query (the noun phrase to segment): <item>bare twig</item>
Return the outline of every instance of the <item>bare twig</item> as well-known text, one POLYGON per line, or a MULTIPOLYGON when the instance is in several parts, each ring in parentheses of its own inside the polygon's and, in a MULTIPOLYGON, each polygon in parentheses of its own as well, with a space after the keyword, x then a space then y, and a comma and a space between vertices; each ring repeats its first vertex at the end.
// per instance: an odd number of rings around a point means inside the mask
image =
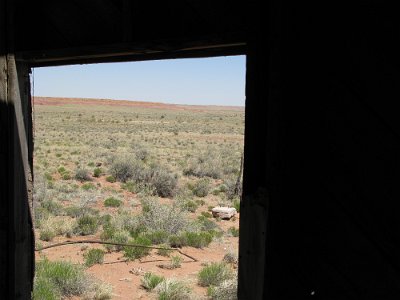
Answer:
POLYGON ((176 251, 182 255, 191 259, 195 262, 199 261, 198 260, 191 256, 182 252, 182 251, 177 248, 167 248, 163 247, 151 246, 132 244, 118 243, 101 241, 99 240, 82 240, 78 241, 67 241, 46 246, 42 247, 39 249, 35 249, 35 251, 41 251, 47 249, 61 246, 66 245, 84 243, 104 244, 109 245, 121 246, 134 247, 143 248, 154 249, 167 250, 176 251))

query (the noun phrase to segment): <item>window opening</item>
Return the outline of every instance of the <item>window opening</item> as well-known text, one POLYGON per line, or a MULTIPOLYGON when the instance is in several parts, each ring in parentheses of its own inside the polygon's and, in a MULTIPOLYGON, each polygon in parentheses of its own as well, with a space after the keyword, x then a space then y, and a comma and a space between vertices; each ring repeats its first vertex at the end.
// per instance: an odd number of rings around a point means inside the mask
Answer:
POLYGON ((77 66, 36 69, 34 97, 34 218, 36 238, 36 274, 34 299, 45 299, 48 294, 56 298, 68 296, 96 299, 130 299, 139 295, 150 298, 156 295, 167 297, 173 292, 221 299, 229 295, 236 298, 240 202, 243 166, 244 120, 244 56, 240 57, 184 60, 185 69, 178 65, 158 76, 156 62, 108 64, 104 74, 95 66, 77 66), (141 84, 133 83, 138 78, 130 78, 128 68, 137 69, 144 73, 141 84), (121 86, 135 85, 129 96, 118 96, 121 86), (157 99, 151 91, 159 89, 168 95, 157 99), (208 89, 202 99, 195 94, 208 89), (191 94, 185 94, 191 85, 195 86, 191 94), (152 83, 146 73, 155 74, 152 83), (78 82, 68 77, 74 74, 78 76, 78 82), (209 85, 210 78, 220 84, 209 85), (171 97, 173 93, 181 95, 181 99, 171 97), (74 95, 64 89, 67 84, 74 95), (234 90, 238 95, 228 99, 234 90), (206 69, 214 64, 215 69, 206 69))

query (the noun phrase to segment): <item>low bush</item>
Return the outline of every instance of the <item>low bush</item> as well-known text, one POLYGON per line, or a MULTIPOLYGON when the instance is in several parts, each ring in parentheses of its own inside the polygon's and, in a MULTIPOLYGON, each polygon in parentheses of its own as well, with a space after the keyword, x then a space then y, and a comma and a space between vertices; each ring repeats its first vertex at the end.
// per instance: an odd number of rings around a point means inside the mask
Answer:
POLYGON ((116 178, 113 176, 111 175, 106 177, 106 181, 112 183, 116 182, 116 178))
POLYGON ((155 289, 155 290, 158 294, 158 300, 187 300, 191 299, 191 290, 184 282, 176 280, 177 279, 165 279, 165 280, 159 283, 155 289))
POLYGON ((58 288, 55 283, 50 280, 50 279, 42 277, 37 277, 34 282, 34 286, 32 294, 32 299, 35 300, 59 300, 61 297, 60 290, 59 292, 58 288))
POLYGON ((210 286, 208 292, 208 296, 213 300, 237 300, 237 290, 238 282, 236 278, 232 278, 234 279, 230 279, 222 281, 218 286, 210 286))
POLYGON ((54 215, 60 215, 62 212, 63 208, 61 204, 61 203, 58 202, 53 200, 45 200, 40 203, 40 206, 49 212, 54 215))
MULTIPOLYGON (((134 260, 148 255, 150 251, 150 248, 137 247, 131 246, 125 246, 123 247, 124 257, 125 257, 129 260, 134 260)), ((145 237, 140 236, 130 242, 130 244, 149 246, 151 245, 151 241, 145 237)))
POLYGON ((205 217, 206 218, 212 218, 212 214, 208 212, 201 212, 201 216, 205 217))
POLYGON ((103 174, 103 170, 100 168, 95 168, 93 172, 93 176, 98 178, 99 177, 103 174))
POLYGON ((178 248, 180 248, 188 245, 188 243, 187 238, 185 234, 179 234, 175 235, 170 235, 168 241, 171 247, 178 248))
POLYGON ((185 230, 189 225, 189 221, 186 214, 179 209, 176 205, 170 205, 160 204, 158 200, 153 198, 146 198, 142 200, 142 213, 140 217, 140 222, 149 232, 162 231, 166 232, 170 235, 176 234, 181 231, 185 230))
POLYGON ((89 174, 88 170, 82 168, 78 168, 75 172, 75 179, 82 182, 86 181, 90 181, 91 179, 90 175, 89 174))
POLYGON ((96 189, 96 186, 92 183, 84 183, 81 187, 82 189, 86 191, 96 189))
POLYGON ((104 200, 104 206, 109 207, 120 207, 123 203, 122 201, 118 199, 113 197, 110 197, 104 200))
POLYGON ((81 207, 75 206, 64 207, 64 213, 68 216, 75 218, 80 216, 82 215, 82 211, 81 207))
POLYGON ((51 262, 46 259, 37 261, 35 266, 36 268, 34 286, 32 294, 32 299, 37 300, 55 300, 79 297, 83 299, 104 300, 111 299, 111 293, 112 291, 110 286, 95 280, 85 274, 82 267, 65 261, 57 261, 51 262))
POLYGON ((169 250, 169 248, 168 250, 169 246, 164 244, 159 246, 161 247, 161 249, 157 249, 157 254, 161 256, 167 257, 171 256, 170 255, 173 251, 174 250, 169 250))
POLYGON ((89 249, 84 255, 85 262, 85 266, 90 267, 96 264, 102 264, 104 260, 104 251, 100 249, 89 249))
POLYGON ((166 279, 162 276, 159 276, 154 274, 150 272, 146 272, 141 280, 141 284, 146 290, 151 291, 159 284, 166 279))
POLYGON ((208 218, 202 215, 200 216, 198 216, 197 221, 200 227, 200 230, 204 231, 208 231, 217 229, 219 228, 217 224, 215 222, 208 218))
POLYGON ((198 274, 198 282, 200 286, 204 286, 207 287, 212 285, 215 286, 219 285, 220 283, 233 277, 233 273, 229 266, 223 262, 218 262, 216 263, 211 263, 210 265, 206 266, 202 269, 200 271, 198 274))
POLYGON ((149 239, 152 243, 153 245, 157 245, 162 244, 168 241, 168 237, 169 235, 166 231, 158 230, 157 231, 149 232, 150 233, 145 233, 144 236, 149 239))
POLYGON ((181 256, 177 255, 173 255, 172 257, 171 255, 171 268, 173 269, 180 268, 181 266, 181 264, 183 260, 181 256))
POLYGON ((76 230, 78 234, 85 235, 89 235, 94 234, 96 233, 99 226, 98 218, 94 216, 90 215, 84 215, 80 217, 79 217, 77 221, 77 226, 76 230))
MULTIPOLYGON (((47 287, 48 289, 52 289, 57 298, 58 295, 64 296, 79 296, 87 291, 87 284, 88 282, 82 268, 69 262, 59 261, 50 262, 50 261, 46 259, 36 262, 36 280, 40 283, 43 294, 43 287, 47 287)), ((46 294, 50 295, 52 291, 47 290, 46 294)), ((34 292, 34 297, 35 295, 36 289, 34 292)))
POLYGON ((152 170, 151 181, 150 179, 151 184, 155 189, 156 194, 161 197, 171 197, 174 195, 177 184, 177 177, 173 175, 167 170, 160 167, 156 168, 152 170))
POLYGON ((113 177, 117 180, 122 182, 126 182, 128 179, 132 177, 133 173, 133 169, 131 163, 128 161, 116 161, 118 162, 114 162, 110 169, 110 171, 113 177))
POLYGON ((193 185, 193 187, 192 191, 195 196, 200 197, 204 197, 208 195, 210 188, 210 182, 208 178, 203 178, 199 180, 193 185))
POLYGON ((192 175, 198 177, 210 177, 216 179, 222 178, 222 163, 221 158, 212 151, 208 151, 199 155, 198 157, 190 159, 187 164, 187 167, 183 171, 184 175, 188 176, 192 175))
POLYGON ((39 239, 43 241, 51 241, 56 235, 55 231, 53 229, 49 228, 45 228, 40 231, 39 239))
POLYGON ((241 199, 237 198, 233 200, 233 207, 237 210, 235 211, 240 212, 240 200, 241 199))
POLYGON ((211 233, 207 232, 198 232, 200 233, 194 232, 186 232, 185 234, 187 242, 187 246, 190 246, 196 248, 202 248, 206 247, 211 243, 213 239, 213 235, 211 233))
POLYGON ((228 229, 228 233, 232 236, 235 237, 239 237, 239 229, 238 229, 235 227, 231 227, 228 229))
POLYGON ((188 211, 193 213, 197 211, 198 205, 196 204, 197 203, 191 200, 190 200, 183 202, 182 207, 182 208, 188 211))

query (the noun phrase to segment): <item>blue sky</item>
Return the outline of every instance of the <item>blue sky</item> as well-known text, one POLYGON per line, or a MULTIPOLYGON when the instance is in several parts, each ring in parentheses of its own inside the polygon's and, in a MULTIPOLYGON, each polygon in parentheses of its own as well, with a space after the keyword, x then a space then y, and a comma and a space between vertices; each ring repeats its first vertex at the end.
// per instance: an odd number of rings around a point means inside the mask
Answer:
POLYGON ((237 105, 244 106, 245 96, 245 56, 231 56, 227 57, 192 59, 168 60, 155 61, 82 65, 38 68, 34 68, 34 96, 98 98, 149 101, 182 104, 194 104, 237 105))

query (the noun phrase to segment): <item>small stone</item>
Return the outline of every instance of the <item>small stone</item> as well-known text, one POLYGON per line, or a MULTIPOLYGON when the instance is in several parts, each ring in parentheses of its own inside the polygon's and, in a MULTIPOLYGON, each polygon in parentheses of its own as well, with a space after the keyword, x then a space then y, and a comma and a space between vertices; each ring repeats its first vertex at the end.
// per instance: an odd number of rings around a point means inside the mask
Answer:
POLYGON ((217 218, 218 217, 222 219, 228 219, 228 220, 235 216, 237 212, 235 208, 229 207, 216 207, 212 209, 212 211, 213 217, 217 218))

